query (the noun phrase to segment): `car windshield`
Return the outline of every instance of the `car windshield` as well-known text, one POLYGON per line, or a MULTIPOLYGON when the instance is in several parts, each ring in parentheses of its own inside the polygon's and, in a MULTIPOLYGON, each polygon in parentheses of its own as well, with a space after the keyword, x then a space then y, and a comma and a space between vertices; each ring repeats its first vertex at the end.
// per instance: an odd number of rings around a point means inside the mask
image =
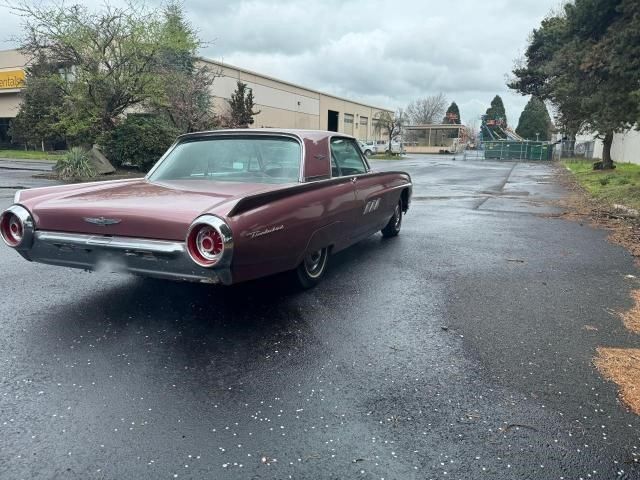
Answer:
POLYGON ((172 180, 205 180, 252 183, 285 183, 298 182, 299 178, 301 155, 301 144, 294 139, 285 137, 253 136, 233 136, 207 137, 183 141, 172 150, 150 177, 151 181, 172 180))

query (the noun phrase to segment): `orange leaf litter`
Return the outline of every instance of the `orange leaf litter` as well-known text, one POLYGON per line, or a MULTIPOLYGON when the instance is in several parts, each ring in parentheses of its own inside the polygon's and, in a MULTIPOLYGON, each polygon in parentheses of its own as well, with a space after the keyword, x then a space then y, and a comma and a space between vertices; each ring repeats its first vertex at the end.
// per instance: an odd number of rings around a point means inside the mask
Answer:
POLYGON ((598 347, 594 364, 604 377, 614 382, 618 385, 620 398, 634 413, 640 415, 640 349, 634 348, 616 348, 598 347))

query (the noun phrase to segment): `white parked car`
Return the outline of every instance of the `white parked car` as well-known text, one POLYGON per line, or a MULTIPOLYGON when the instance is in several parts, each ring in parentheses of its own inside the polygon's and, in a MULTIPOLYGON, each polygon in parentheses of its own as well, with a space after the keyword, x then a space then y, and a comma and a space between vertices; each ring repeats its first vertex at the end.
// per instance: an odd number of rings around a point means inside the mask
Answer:
MULTIPOLYGON (((391 149, 392 153, 400 154, 404 154, 405 150, 402 143, 398 142, 392 142, 391 145, 391 149)), ((385 152, 388 147, 388 143, 385 146, 385 152)))
POLYGON ((367 157, 372 155, 373 154, 378 153, 377 146, 374 141, 364 142, 360 141, 358 142, 362 151, 367 157))
MULTIPOLYGON (((388 141, 382 140, 375 141, 371 141, 365 142, 360 141, 358 142, 361 148, 363 153, 367 156, 375 154, 382 154, 386 153, 389 147, 388 141)), ((405 151, 401 143, 393 141, 391 144, 392 153, 400 154, 405 153, 405 151)))
MULTIPOLYGON (((406 153, 402 143, 395 141, 391 141, 391 152, 395 154, 401 154, 406 153)), ((389 142, 384 140, 379 140, 376 145, 377 149, 376 153, 380 153, 382 154, 387 152, 389 148, 389 142)))

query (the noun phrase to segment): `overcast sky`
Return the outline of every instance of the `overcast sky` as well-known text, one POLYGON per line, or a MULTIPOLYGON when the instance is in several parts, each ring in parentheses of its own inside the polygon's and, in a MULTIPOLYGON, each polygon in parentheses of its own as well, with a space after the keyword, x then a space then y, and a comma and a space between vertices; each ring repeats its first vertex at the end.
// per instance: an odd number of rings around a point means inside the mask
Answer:
MULTIPOLYGON (((458 103, 464 124, 477 124, 479 115, 485 111, 495 94, 500 94, 504 101, 510 126, 515 126, 527 99, 508 90, 504 84, 515 59, 521 56, 526 46, 528 35, 551 10, 559 7, 561 0, 408 0, 392 1, 370 0, 184 0, 184 7, 190 20, 199 31, 201 38, 211 44, 201 53, 205 56, 329 93, 389 108, 405 107, 410 100, 441 92, 458 103)), ((20 19, 12 15, 7 7, 1 5, 3 49, 15 47, 9 39, 20 31, 20 19)), ((85 0, 79 3, 100 7, 104 0, 85 0)), ((160 4, 158 0, 146 0, 149 5, 160 4)))

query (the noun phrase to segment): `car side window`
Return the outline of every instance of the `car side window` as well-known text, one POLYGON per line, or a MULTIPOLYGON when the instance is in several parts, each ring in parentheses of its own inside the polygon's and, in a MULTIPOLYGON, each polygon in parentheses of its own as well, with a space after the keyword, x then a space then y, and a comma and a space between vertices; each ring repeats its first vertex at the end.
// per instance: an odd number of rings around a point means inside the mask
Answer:
POLYGON ((331 154, 331 175, 333 178, 338 177, 340 177, 340 170, 337 165, 333 154, 331 154))
MULTIPOLYGON (((332 138, 330 143, 332 158, 332 162, 335 161, 341 176, 348 176, 362 174, 367 172, 366 166, 363 160, 359 149, 352 140, 343 138, 332 138)), ((334 169, 332 164, 332 174, 334 169)))

